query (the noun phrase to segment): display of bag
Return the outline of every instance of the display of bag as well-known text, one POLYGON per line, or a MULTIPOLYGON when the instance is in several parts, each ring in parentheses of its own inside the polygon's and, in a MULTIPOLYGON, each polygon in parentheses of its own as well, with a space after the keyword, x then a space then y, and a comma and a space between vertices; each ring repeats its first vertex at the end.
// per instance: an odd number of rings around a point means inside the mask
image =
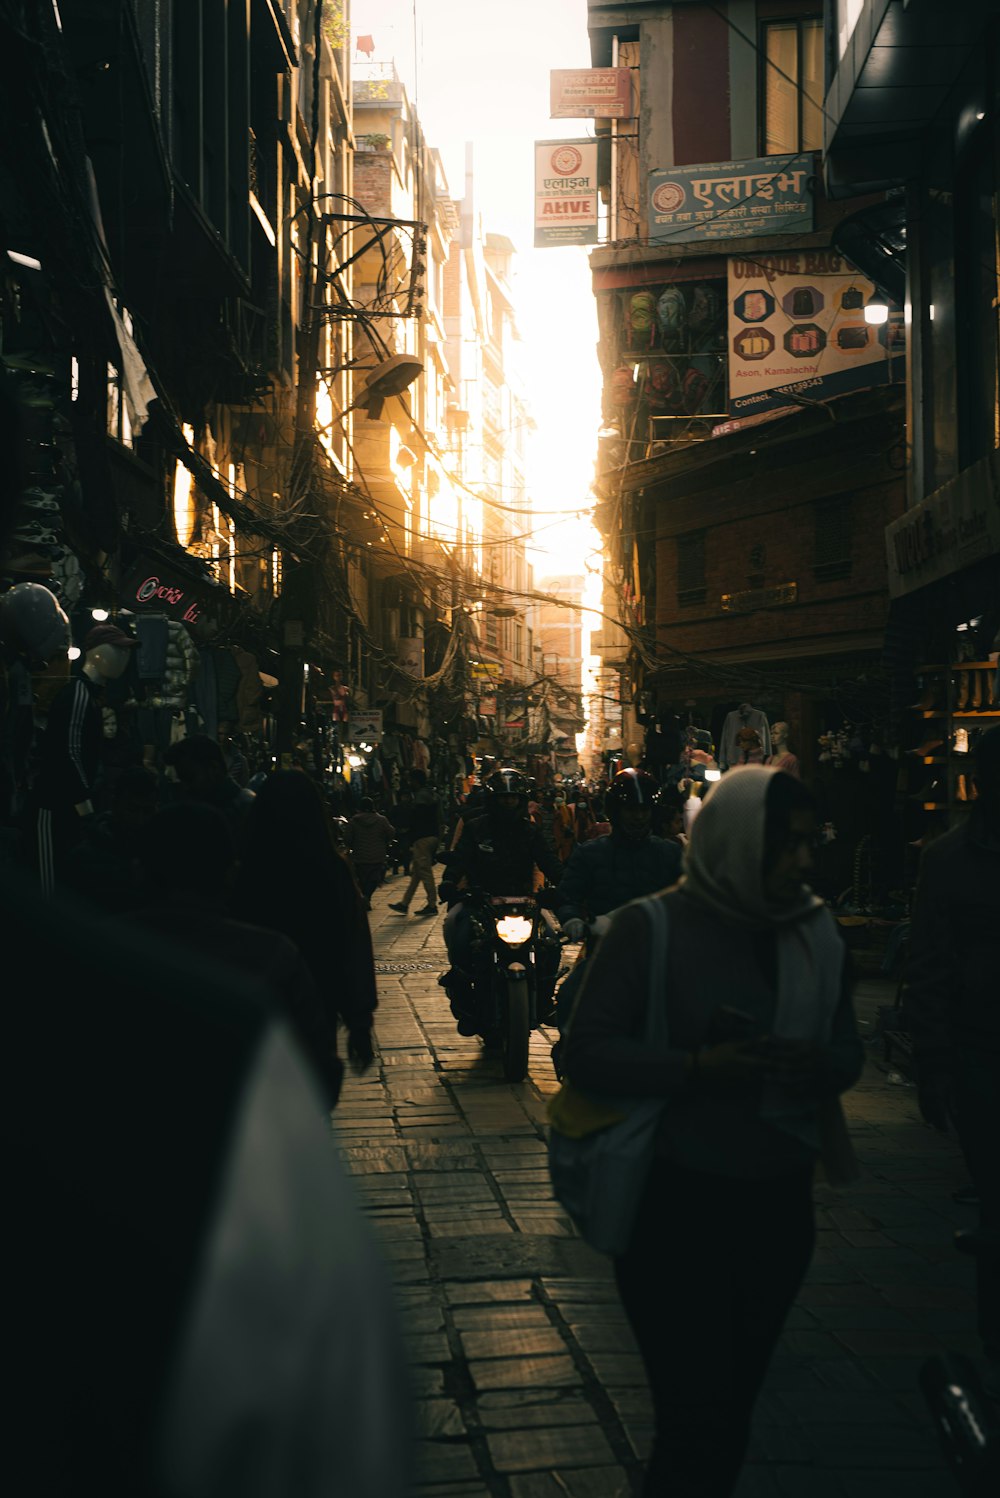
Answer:
MULTIPOLYGON (((624 1099, 591 1096, 566 1081, 549 1103, 548 1161, 554 1195, 569 1214, 584 1240, 598 1251, 618 1256, 627 1248, 653 1156, 655 1139, 666 1098, 624 1099)), ((668 1043, 665 1000, 668 916, 663 900, 653 895, 639 902, 651 924, 650 977, 643 1042, 649 1051, 664 1051, 668 1043)))

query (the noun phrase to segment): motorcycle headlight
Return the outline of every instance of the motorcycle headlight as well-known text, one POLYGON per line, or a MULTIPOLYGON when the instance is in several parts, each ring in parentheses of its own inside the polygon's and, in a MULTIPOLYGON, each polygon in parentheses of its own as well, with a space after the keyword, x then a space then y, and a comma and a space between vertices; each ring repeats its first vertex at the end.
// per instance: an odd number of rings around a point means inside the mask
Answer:
POLYGON ((529 940, 532 934, 533 924, 531 920, 525 917, 516 915, 509 915, 496 920, 496 930, 498 935, 504 942, 513 946, 520 945, 529 940))

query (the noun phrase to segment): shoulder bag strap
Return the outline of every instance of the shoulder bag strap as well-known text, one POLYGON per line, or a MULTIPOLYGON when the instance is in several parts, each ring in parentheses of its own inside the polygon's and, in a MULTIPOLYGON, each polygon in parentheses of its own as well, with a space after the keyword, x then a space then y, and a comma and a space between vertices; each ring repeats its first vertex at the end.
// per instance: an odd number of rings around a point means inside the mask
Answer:
POLYGON ((667 959, 669 928, 669 916, 665 900, 656 896, 649 896, 640 902, 650 923, 651 940, 649 978, 645 1030, 645 1042, 652 1047, 665 1048, 668 1040, 666 1012, 667 959))

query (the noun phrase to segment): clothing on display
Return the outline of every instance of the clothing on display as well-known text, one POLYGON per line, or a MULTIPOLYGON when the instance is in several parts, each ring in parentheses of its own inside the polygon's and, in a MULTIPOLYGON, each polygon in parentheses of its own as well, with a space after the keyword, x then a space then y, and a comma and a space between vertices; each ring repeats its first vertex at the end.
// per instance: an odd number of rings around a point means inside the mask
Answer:
POLYGON ((726 716, 720 740, 718 762, 723 771, 751 761, 744 759, 744 749, 739 740, 740 730, 751 729, 758 733, 760 759, 757 763, 767 760, 772 752, 770 728, 767 715, 747 702, 726 716))
POLYGON ((412 768, 428 773, 430 767, 431 760, 429 748, 422 739, 416 737, 412 744, 412 768))

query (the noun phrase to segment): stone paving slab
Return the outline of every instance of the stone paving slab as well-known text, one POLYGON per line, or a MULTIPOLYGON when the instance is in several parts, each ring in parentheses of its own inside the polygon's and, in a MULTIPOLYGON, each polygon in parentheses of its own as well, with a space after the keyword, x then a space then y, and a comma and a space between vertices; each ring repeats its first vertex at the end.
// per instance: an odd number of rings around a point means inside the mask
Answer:
MULTIPOLYGON (((619 1306, 609 1262, 583 1244, 549 1192, 544 1130, 544 1105, 557 1087, 549 1056, 551 1032, 532 1036, 529 1079, 510 1086, 476 1039, 457 1037, 437 977, 445 964, 439 921, 418 921, 386 911, 392 884, 375 896, 372 924, 379 967, 378 1064, 366 1078, 347 1077, 335 1119, 337 1147, 361 1191, 394 1279, 408 1352, 418 1441, 413 1498, 628 1498, 637 1492, 653 1432, 641 1360, 619 1306)), ((846 1101, 848 1122, 864 1175, 847 1193, 817 1186, 819 1247, 768 1374, 738 1498, 956 1498, 916 1383, 921 1361, 931 1351, 975 1349, 972 1266, 953 1252, 951 1234, 974 1217, 949 1196, 967 1178, 954 1144, 923 1127, 912 1088, 890 1085, 875 1048, 863 1080, 846 1101)), ((858 1017, 870 1028, 886 992, 871 981, 858 990, 858 1017)))

